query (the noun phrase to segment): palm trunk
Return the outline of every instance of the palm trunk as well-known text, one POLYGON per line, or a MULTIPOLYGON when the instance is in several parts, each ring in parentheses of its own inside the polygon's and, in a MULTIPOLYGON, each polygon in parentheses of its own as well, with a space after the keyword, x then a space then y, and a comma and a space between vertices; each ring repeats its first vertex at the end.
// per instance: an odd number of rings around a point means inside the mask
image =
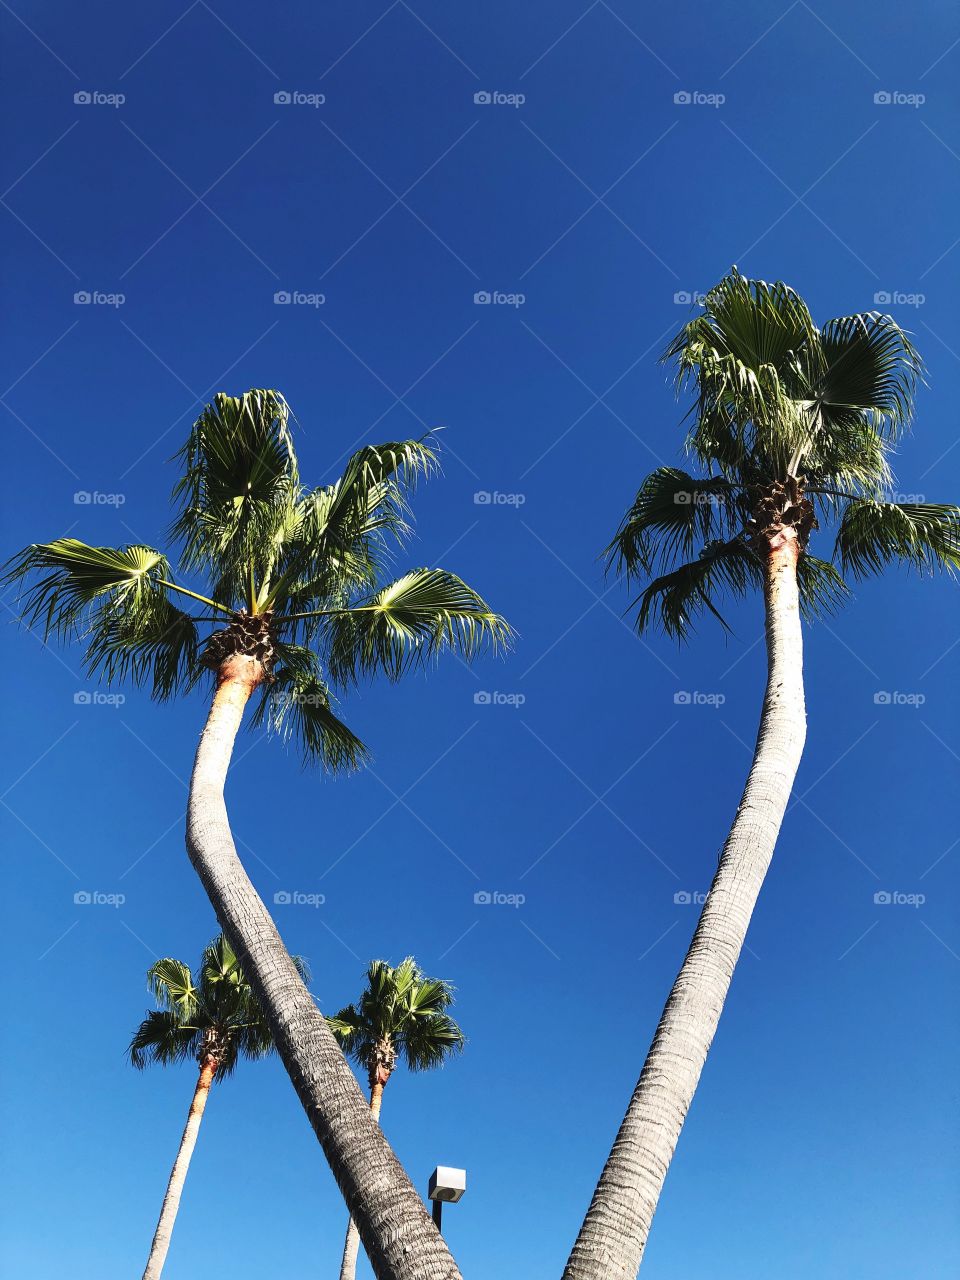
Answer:
POLYGON ((563 1280, 632 1280, 637 1274, 662 1187, 722 1011, 724 1001, 773 852, 802 753, 806 732, 802 672, 802 646, 796 570, 798 546, 792 529, 773 544, 767 558, 765 592, 768 679, 752 767, 710 891, 690 947, 663 1012, 649 1053, 565 1270, 563 1280))
MULTIPOLYGON (((352 1217, 348 1224, 340 1273, 340 1280, 354 1280, 356 1270, 360 1241, 359 1232, 352 1217)), ((370 1115, 379 1123, 384 1085, 380 1080, 374 1080, 371 1087, 370 1115)))
POLYGON ((369 1111, 361 1089, 307 989, 297 973, 274 924, 238 858, 229 827, 223 793, 234 741, 247 701, 264 676, 263 666, 254 658, 237 655, 226 660, 219 669, 217 689, 198 748, 191 782, 187 822, 187 848, 218 918, 264 1011, 279 1053, 329 1163, 378 1280, 461 1280, 459 1271, 419 1197, 369 1111))
POLYGON ((210 1087, 217 1069, 216 1061, 208 1056, 203 1061, 178 1152, 167 1186, 158 1223, 154 1235, 150 1253, 143 1275, 143 1280, 159 1280, 166 1258, 174 1225, 177 1215, 183 1188, 195 1146, 210 1087))

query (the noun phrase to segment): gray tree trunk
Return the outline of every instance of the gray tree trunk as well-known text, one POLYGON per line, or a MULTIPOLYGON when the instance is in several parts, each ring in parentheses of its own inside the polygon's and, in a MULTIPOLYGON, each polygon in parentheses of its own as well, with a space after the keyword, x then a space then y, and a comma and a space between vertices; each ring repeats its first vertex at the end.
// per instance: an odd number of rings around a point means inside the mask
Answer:
POLYGON ((691 945, 668 999, 641 1074, 562 1277, 566 1280, 635 1280, 663 1184, 721 1014, 727 992, 773 852, 802 753, 806 729, 802 673, 802 644, 796 571, 797 547, 795 537, 789 537, 768 556, 765 589, 768 678, 752 767, 691 945))
MULTIPOLYGON (((340 1280, 354 1280, 355 1276, 360 1243, 360 1236, 356 1225, 351 1217, 348 1224, 340 1273, 340 1280)), ((379 1124, 384 1085, 376 1080, 371 1088, 370 1114, 379 1124)))
POLYGON ((216 1063, 208 1059, 201 1064, 200 1072, 178 1152, 169 1179, 146 1267, 143 1274, 143 1280, 159 1280, 164 1266, 181 1198, 183 1188, 197 1139, 200 1125, 211 1085, 216 1071, 216 1063))
POLYGON ((274 923, 237 857, 222 793, 235 738, 248 698, 265 673, 255 658, 234 655, 218 671, 218 687, 197 752, 191 783, 187 822, 187 849, 221 924, 262 1007, 281 1058, 322 1147, 378 1280, 460 1280, 460 1273, 419 1197, 370 1112, 362 1091, 316 1005, 296 971, 274 923))

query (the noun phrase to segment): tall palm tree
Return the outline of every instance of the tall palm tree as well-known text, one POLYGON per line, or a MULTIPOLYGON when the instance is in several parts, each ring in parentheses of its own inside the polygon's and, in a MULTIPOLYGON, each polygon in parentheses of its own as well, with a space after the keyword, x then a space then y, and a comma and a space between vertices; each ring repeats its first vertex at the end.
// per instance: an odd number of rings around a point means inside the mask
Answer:
MULTIPOLYGON (((268 1024, 230 945, 222 934, 206 947, 200 961, 197 982, 186 964, 170 957, 157 961, 148 972, 148 987, 161 1008, 149 1011, 133 1037, 129 1049, 132 1064, 141 1071, 150 1063, 168 1065, 194 1059, 199 1065, 199 1073, 178 1153, 171 1172, 142 1280, 158 1280, 164 1267, 184 1185, 212 1083, 232 1073, 241 1058, 256 1059, 268 1055, 275 1048, 268 1024)), ((306 981, 309 975, 301 957, 290 957, 300 976, 306 981)))
MULTIPOLYGON (((440 1067, 449 1056, 461 1050, 465 1040, 457 1023, 446 1013, 453 1000, 453 988, 444 981, 424 976, 413 957, 407 957, 395 968, 380 960, 373 961, 368 968, 365 987, 358 1003, 347 1006, 327 1022, 343 1049, 368 1075, 371 1117, 379 1123, 383 1092, 400 1058, 412 1072, 440 1067)), ((339 1280, 354 1280, 360 1237, 352 1218, 348 1225, 339 1280)))
POLYGON ((286 401, 276 390, 254 390, 235 398, 219 393, 197 420, 179 457, 184 470, 174 492, 179 511, 172 532, 182 549, 180 574, 163 553, 148 546, 94 547, 69 537, 28 547, 12 561, 7 577, 25 583, 24 620, 50 636, 83 636, 88 673, 109 682, 129 677, 161 700, 187 690, 212 671, 214 692, 191 775, 186 832, 189 855, 267 1019, 280 1054, 359 1230, 375 1272, 382 1280, 449 1280, 459 1273, 420 1199, 368 1110, 357 1082, 285 949, 277 930, 236 853, 224 801, 224 785, 235 738, 249 699, 257 697, 252 723, 298 739, 306 757, 334 770, 360 766, 367 748, 334 712, 335 694, 379 673, 394 681, 447 648, 472 658, 485 643, 496 648, 509 640, 508 625, 461 579, 443 569, 415 569, 383 585, 387 552, 407 534, 408 493, 417 476, 433 469, 437 457, 428 440, 411 440, 364 447, 352 455, 338 481, 308 489, 300 481, 286 401))
POLYGON ((663 1012, 647 1058, 564 1273, 565 1280, 609 1280, 635 1277, 668 1168, 708 1052, 788 802, 806 736, 800 623, 840 603, 847 591, 841 568, 858 578, 899 560, 923 572, 960 567, 960 507, 891 501, 890 450, 910 419, 921 360, 893 319, 874 312, 834 319, 817 329, 803 300, 787 285, 745 279, 734 270, 707 295, 703 312, 684 327, 666 353, 677 362, 679 387, 692 384, 697 396, 686 447, 702 470, 698 477, 664 466, 646 478, 610 547, 611 564, 629 580, 652 576, 636 601, 639 630, 658 624, 670 636, 685 640, 699 614, 720 617, 717 601, 724 592, 736 597, 755 587, 763 592, 768 675, 752 767, 693 939, 663 1012), (812 555, 808 540, 821 521, 837 523, 834 564, 812 555))

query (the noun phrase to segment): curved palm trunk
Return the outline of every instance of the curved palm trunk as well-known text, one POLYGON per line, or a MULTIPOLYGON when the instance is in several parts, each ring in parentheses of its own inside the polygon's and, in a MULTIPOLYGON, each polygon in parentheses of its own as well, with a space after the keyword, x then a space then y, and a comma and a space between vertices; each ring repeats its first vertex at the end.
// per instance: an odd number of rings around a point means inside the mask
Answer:
MULTIPOLYGON (((360 1235, 355 1223, 351 1217, 348 1225, 340 1273, 340 1280, 354 1280, 356 1270, 360 1241, 360 1235)), ((373 1119, 379 1123, 379 1118, 381 1110, 384 1082, 375 1079, 371 1087, 370 1113, 373 1119)))
POLYGON ((632 1280, 636 1276, 669 1165, 721 1015, 724 1001, 772 855, 803 749, 805 734, 801 633, 796 572, 797 544, 792 531, 784 532, 768 554, 765 589, 768 678, 753 763, 707 899, 692 942, 665 1007, 638 1082, 563 1275, 565 1280, 632 1280))
POLYGON ((159 1280, 166 1258, 174 1225, 177 1215, 183 1188, 195 1146, 210 1087, 217 1069, 216 1060, 208 1057, 202 1062, 200 1072, 176 1159, 173 1166, 165 1194, 149 1257, 143 1275, 143 1280, 159 1280))
POLYGON ((263 666, 254 658, 238 655, 225 660, 218 672, 217 689, 199 745, 191 781, 187 821, 187 849, 221 924, 262 1007, 281 1058, 322 1147, 379 1280, 460 1280, 460 1273, 420 1199, 372 1116, 356 1079, 295 968, 273 922, 238 858, 228 823, 223 788, 235 738, 249 696, 264 677, 263 666))

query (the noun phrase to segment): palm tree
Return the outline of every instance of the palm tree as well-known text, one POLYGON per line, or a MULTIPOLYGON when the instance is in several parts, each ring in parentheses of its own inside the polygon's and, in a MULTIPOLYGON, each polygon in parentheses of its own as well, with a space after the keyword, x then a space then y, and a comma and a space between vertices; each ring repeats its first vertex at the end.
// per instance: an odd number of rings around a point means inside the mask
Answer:
POLYGON ((703 311, 682 329, 664 357, 677 360, 679 387, 692 383, 697 395, 687 447, 703 474, 662 467, 646 478, 608 550, 612 566, 629 580, 656 574, 636 600, 639 631, 657 624, 670 636, 685 640, 699 614, 720 615, 716 602, 723 592, 738 597, 754 586, 764 594, 768 677, 752 766, 694 937, 663 1012, 647 1058, 565 1270, 565 1280, 610 1280, 636 1276, 669 1164, 701 1073, 778 835, 806 737, 800 622, 839 604, 848 590, 838 567, 813 555, 807 543, 820 522, 837 522, 835 560, 858 579, 899 560, 923 572, 960 567, 960 507, 891 501, 890 450, 910 419, 921 362, 905 334, 890 317, 873 312, 835 319, 817 329, 802 298, 784 284, 745 279, 734 270, 707 295, 703 311))
MULTIPOLYGON (((143 1280, 158 1280, 163 1269, 185 1181, 212 1083, 232 1073, 241 1058, 256 1059, 267 1055, 275 1049, 270 1029, 229 943, 221 933, 202 953, 197 983, 187 965, 171 957, 158 960, 148 971, 148 987, 161 1008, 149 1011, 133 1037, 129 1049, 132 1064, 141 1071, 150 1063, 167 1065, 193 1059, 199 1064, 199 1075, 178 1152, 169 1179, 143 1280)), ((299 974, 306 981, 309 975, 301 957, 290 957, 299 974)))
MULTIPOLYGON (((373 961, 367 970, 366 985, 358 1004, 348 1006, 326 1021, 347 1055, 366 1071, 370 1090, 370 1114, 379 1123, 383 1091, 401 1057, 411 1072, 441 1067, 448 1056, 461 1050, 465 1039, 457 1023, 445 1012, 453 1002, 453 989, 447 982, 425 976, 410 956, 394 968, 382 960, 373 961)), ((339 1280, 354 1280, 360 1237, 352 1218, 348 1225, 339 1280)))
POLYGON ((350 457, 339 480, 320 488, 302 486, 284 398, 273 390, 252 390, 236 398, 219 393, 198 418, 179 457, 184 471, 173 493, 179 509, 172 533, 182 548, 180 575, 163 553, 148 546, 94 547, 69 537, 28 547, 10 562, 8 578, 25 583, 24 621, 58 637, 83 636, 87 672, 108 682, 129 677, 161 700, 190 689, 212 671, 214 690, 191 778, 186 831, 188 853, 262 1008, 281 1056, 355 1221, 376 1274, 384 1280, 449 1280, 459 1273, 415 1190, 370 1114, 358 1084, 290 958, 273 922, 236 853, 222 793, 235 739, 249 699, 258 698, 252 722, 298 740, 306 757, 334 770, 357 767, 366 759, 366 747, 334 712, 335 694, 379 673, 393 680, 449 648, 471 659, 485 643, 495 648, 509 641, 509 627, 461 578, 441 569, 415 569, 383 585, 383 571, 390 546, 407 534, 408 493, 417 476, 433 469, 437 454, 426 439, 363 447, 350 457), (196 575, 203 592, 187 584, 184 573, 196 575))

